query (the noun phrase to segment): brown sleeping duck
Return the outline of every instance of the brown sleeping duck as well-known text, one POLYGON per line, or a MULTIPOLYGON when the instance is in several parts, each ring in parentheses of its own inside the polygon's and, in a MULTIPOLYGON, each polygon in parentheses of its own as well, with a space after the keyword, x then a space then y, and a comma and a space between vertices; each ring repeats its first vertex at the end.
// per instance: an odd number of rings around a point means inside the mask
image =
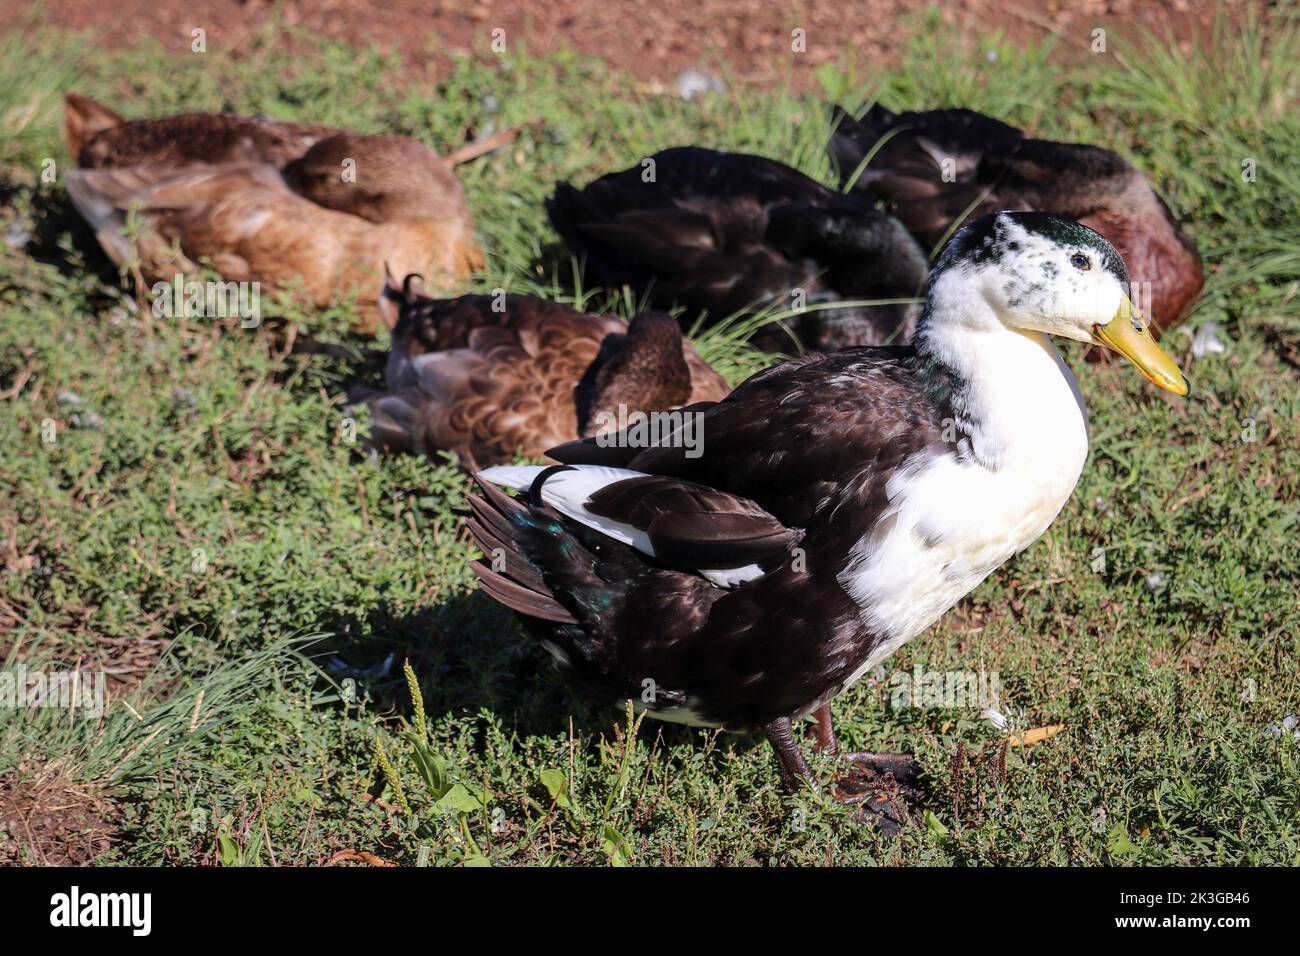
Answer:
POLYGON ((1145 310, 1157 332, 1175 325, 1198 296, 1205 280, 1201 260, 1195 247, 1143 174, 1117 153, 1099 147, 1035 139, 1006 124, 968 109, 950 109, 896 114, 875 104, 861 120, 835 106, 836 129, 829 146, 844 183, 858 173, 851 192, 885 205, 929 251, 956 226, 992 212, 1025 210, 1049 212, 1072 218, 1099 232, 1115 245, 1130 268, 1137 290, 1134 302, 1145 310), (1139 298, 1148 282, 1150 295, 1144 304, 1139 298), (874 151, 869 162, 859 171, 865 157, 874 151))
MULTIPOLYGON (((271 287, 297 282, 306 300, 320 307, 383 281, 385 262, 397 271, 424 273, 438 288, 449 288, 483 265, 470 214, 449 164, 416 140, 401 136, 362 135, 325 127, 214 113, 194 113, 156 119, 126 120, 87 97, 67 95, 65 140, 80 168, 68 174, 68 188, 77 211, 90 224, 109 257, 122 266, 137 262, 141 277, 150 284, 192 271, 198 259, 208 258, 226 281, 257 281, 271 287), (133 208, 145 227, 132 241, 126 227, 133 208)), ((358 331, 373 332, 379 316, 372 297, 358 297, 358 331)))
POLYGON ((388 392, 368 399, 372 415, 372 443, 382 448, 425 454, 440 450, 455 452, 469 470, 511 461, 516 453, 538 459, 557 444, 619 428, 631 412, 665 411, 700 401, 718 401, 730 392, 727 384, 684 339, 676 320, 661 312, 640 313, 627 324, 613 316, 595 316, 528 295, 472 295, 440 300, 420 294, 418 277, 408 276, 400 288, 390 280, 380 297, 380 307, 394 334, 387 370, 388 392))

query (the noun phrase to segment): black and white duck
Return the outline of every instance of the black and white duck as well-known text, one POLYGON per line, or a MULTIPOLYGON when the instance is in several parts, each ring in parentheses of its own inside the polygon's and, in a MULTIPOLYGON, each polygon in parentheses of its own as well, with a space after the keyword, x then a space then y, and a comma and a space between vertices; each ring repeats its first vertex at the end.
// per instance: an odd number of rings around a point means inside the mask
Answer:
POLYGON ((1001 121, 967 109, 946 109, 895 114, 876 103, 860 120, 836 106, 830 150, 844 183, 858 196, 881 204, 930 250, 956 226, 992 212, 1026 210, 1047 212, 1077 220, 1099 232, 1118 248, 1137 283, 1150 290, 1147 302, 1140 302, 1157 338, 1186 313, 1205 284, 1201 255, 1146 177, 1120 154, 1098 146, 1036 139, 1001 121))
MULTIPOLYGON (((633 704, 660 719, 738 731, 763 729, 776 751, 783 783, 790 790, 813 777, 791 730, 791 720, 815 712, 830 744, 829 701, 936 621, 1006 560, 1040 537, 1069 499, 1088 455, 1087 411, 1073 375, 1052 343, 1051 336, 1103 344, 1133 362, 1153 383, 1184 396, 1189 386, 1130 302, 1128 270, 1113 245, 1077 222, 1042 213, 1000 213, 982 218, 956 234, 936 263, 913 347, 858 348, 797 358, 756 374, 718 403, 701 407, 702 455, 674 447, 622 447, 616 442, 577 441, 550 451, 559 467, 490 467, 476 478, 484 496, 472 498, 471 534, 496 565, 475 564, 484 591, 518 612, 572 682, 604 702, 633 704), (513 499, 494 484, 526 492, 513 499)), ((852 754, 846 759, 866 775, 900 769, 900 755, 852 754)))
POLYGON ((794 352, 797 348, 822 349, 909 341, 916 308, 905 304, 821 308, 832 303, 915 298, 928 274, 927 258, 903 226, 868 203, 826 187, 793 168, 767 158, 695 147, 662 150, 630 169, 604 175, 580 190, 562 181, 546 205, 552 222, 571 250, 585 260, 587 280, 608 287, 628 286, 660 308, 685 307, 690 318, 704 312, 712 322, 770 306, 803 309, 784 328, 765 326, 752 341, 770 351, 794 352))

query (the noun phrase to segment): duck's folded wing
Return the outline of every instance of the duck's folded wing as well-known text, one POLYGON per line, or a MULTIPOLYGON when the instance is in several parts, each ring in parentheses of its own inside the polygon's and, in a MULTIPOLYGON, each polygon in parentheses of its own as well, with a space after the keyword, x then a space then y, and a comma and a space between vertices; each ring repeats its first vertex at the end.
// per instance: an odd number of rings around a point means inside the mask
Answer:
POLYGON ((675 567, 694 569, 736 568, 763 564, 782 557, 802 538, 802 531, 788 528, 751 500, 676 479, 651 476, 641 476, 620 480, 595 491, 584 504, 588 513, 644 531, 657 559, 675 567))
MULTIPOLYGON (((764 236, 766 217, 754 197, 697 195, 677 182, 672 190, 628 179, 626 172, 608 176, 580 190, 561 182, 546 206, 553 224, 575 254, 584 257, 592 278, 607 286, 630 285, 642 291, 652 288, 656 301, 708 310, 716 319, 761 304, 808 279, 807 267, 794 264, 764 236)), ((693 168, 680 170, 681 178, 692 183, 693 168)), ((669 178, 669 167, 660 172, 669 178)))
POLYGON ((834 130, 828 148, 844 182, 868 158, 871 171, 890 171, 899 175, 930 178, 944 171, 941 183, 962 182, 972 175, 984 156, 1003 152, 1014 147, 1024 136, 1021 131, 991 117, 966 109, 949 109, 897 114, 876 104, 859 120, 837 105, 833 109, 834 130))
POLYGON ((1085 144, 1066 143, 1026 138, 1011 149, 988 153, 981 161, 978 177, 984 183, 995 184, 1002 207, 1049 210, 1071 218, 1082 219, 1109 204, 1112 197, 1124 197, 1121 202, 1131 202, 1130 185, 1143 178, 1126 159, 1111 150, 1085 144))
POLYGON ((689 481, 753 500, 789 527, 807 527, 818 510, 847 492, 861 508, 880 507, 888 477, 909 456, 941 438, 943 419, 953 416, 945 400, 938 400, 914 374, 915 350, 903 349, 848 349, 823 355, 810 354, 754 374, 723 401, 704 407, 691 442, 667 436, 651 447, 631 441, 632 436, 619 435, 564 445, 548 453, 559 461, 612 464, 639 472, 689 481))
POLYGON ((624 543, 670 567, 699 573, 720 586, 730 587, 762 575, 802 540, 803 530, 788 527, 751 500, 690 482, 601 466, 567 466, 548 468, 533 466, 504 466, 485 470, 480 477, 498 484, 528 491, 531 500, 547 505, 559 513, 618 542, 624 543))
POLYGON ((290 191, 277 171, 264 163, 177 167, 151 166, 76 170, 68 174, 68 189, 77 209, 93 228, 109 255, 118 262, 139 261, 145 274, 159 276, 187 270, 202 258, 210 259, 225 280, 302 283, 303 291, 315 301, 324 301, 343 284, 340 278, 366 269, 361 257, 376 227, 349 215, 322 208, 290 191), (184 253, 181 261, 173 254, 176 246, 184 253), (139 226, 127 226, 135 216, 139 226))
MULTIPOLYGON (((438 449, 454 451, 480 464, 507 459, 527 443, 530 430, 539 428, 537 400, 529 391, 527 356, 517 342, 505 337, 484 351, 470 348, 424 354, 413 361, 418 387, 412 391, 418 402, 417 420, 423 452, 438 449)), ((485 336, 495 330, 483 329, 474 332, 485 336)))
MULTIPOLYGON (((151 212, 151 198, 154 191, 168 182, 176 173, 175 168, 159 165, 147 165, 112 169, 75 169, 66 174, 65 181, 73 206, 95 233, 107 255, 118 265, 124 265, 133 259, 132 236, 128 235, 128 220, 134 215, 151 212)), ((146 233, 143 240, 147 245, 151 238, 165 243, 168 238, 146 233)), ((141 258, 146 258, 147 250, 138 250, 141 258)), ((133 237, 141 242, 138 229, 133 237)))
POLYGON ((391 393, 383 403, 370 402, 377 423, 383 414, 383 429, 376 429, 375 436, 391 447, 431 453, 436 450, 456 451, 471 468, 506 461, 518 454, 536 458, 557 441, 578 431, 572 395, 575 372, 563 365, 570 357, 560 356, 553 365, 535 359, 512 329, 483 327, 469 333, 470 347, 390 360, 389 376, 391 393))
POLYGON ((638 209, 625 212, 601 221, 590 220, 577 223, 577 228, 587 236, 608 244, 620 252, 634 256, 657 269, 674 269, 694 260, 701 254, 715 251, 718 244, 711 218, 700 211, 677 207, 657 209, 638 209))
POLYGON ((226 278, 246 279, 253 240, 268 224, 293 223, 306 234, 311 227, 311 213, 337 216, 291 194, 276 170, 265 165, 254 164, 230 166, 186 166, 147 165, 104 169, 79 169, 67 173, 67 186, 75 208, 91 226, 107 252, 119 264, 132 259, 132 240, 136 241, 138 257, 146 263, 162 253, 162 247, 177 242, 190 258, 223 256, 217 266, 226 278), (127 227, 132 216, 141 216, 149 227, 145 232, 127 227))
POLYGON ((663 301, 685 303, 714 310, 726 309, 735 302, 754 303, 763 301, 779 289, 793 284, 790 262, 763 242, 759 230, 739 216, 724 224, 719 217, 731 211, 712 209, 703 204, 690 208, 683 205, 638 209, 572 223, 564 233, 574 251, 584 256, 597 279, 607 285, 629 284, 640 287, 653 282, 663 301))
POLYGON ((172 166, 167 164, 146 164, 135 166, 100 169, 76 169, 67 173, 68 189, 78 210, 92 225, 109 214, 132 207, 149 211, 177 210, 189 208, 200 202, 210 206, 217 205, 221 197, 237 190, 258 189, 274 194, 290 194, 277 170, 261 164, 172 166))

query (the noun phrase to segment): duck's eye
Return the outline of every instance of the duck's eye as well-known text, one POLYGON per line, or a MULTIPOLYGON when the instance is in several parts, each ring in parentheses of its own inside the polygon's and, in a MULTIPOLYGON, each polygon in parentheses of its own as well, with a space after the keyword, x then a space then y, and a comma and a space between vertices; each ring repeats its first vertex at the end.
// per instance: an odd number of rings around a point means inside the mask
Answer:
POLYGON ((1080 271, 1087 271, 1091 268, 1091 263, 1088 257, 1080 253, 1075 253, 1070 258, 1070 264, 1080 271))

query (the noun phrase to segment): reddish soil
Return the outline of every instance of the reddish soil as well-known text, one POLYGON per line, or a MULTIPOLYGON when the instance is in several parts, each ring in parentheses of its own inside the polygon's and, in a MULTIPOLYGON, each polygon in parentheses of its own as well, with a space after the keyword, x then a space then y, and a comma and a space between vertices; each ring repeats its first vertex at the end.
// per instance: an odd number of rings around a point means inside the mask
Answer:
POLYGON ((114 809, 110 803, 59 781, 28 783, 0 780, 0 865, 85 866, 110 849, 116 834, 114 809))
MULTIPOLYGON (((1236 19, 1256 0, 1226 0, 1221 4, 1181 0, 1050 0, 1044 4, 973 0, 811 0, 654 0, 524 0, 518 3, 492 3, 485 0, 322 0, 318 2, 245 0, 43 0, 40 23, 85 32, 97 42, 111 48, 133 45, 152 37, 173 53, 189 50, 192 28, 205 28, 208 48, 238 48, 278 13, 287 22, 324 36, 399 51, 410 65, 438 74, 457 50, 488 58, 494 29, 503 28, 508 49, 521 42, 534 54, 567 48, 602 57, 648 81, 671 82, 682 70, 692 67, 708 70, 721 60, 755 81, 787 73, 793 56, 796 81, 807 80, 812 66, 836 59, 851 45, 866 62, 891 62, 906 33, 909 17, 934 5, 954 31, 999 29, 1015 41, 1034 41, 1053 31, 1060 33, 1064 47, 1086 53, 1093 29, 1121 30, 1133 24, 1183 40, 1209 29, 1220 6, 1236 19), (792 29, 805 30, 806 53, 792 54, 792 29)), ((33 7, 22 0, 0 0, 0 34, 28 27, 33 7)))

